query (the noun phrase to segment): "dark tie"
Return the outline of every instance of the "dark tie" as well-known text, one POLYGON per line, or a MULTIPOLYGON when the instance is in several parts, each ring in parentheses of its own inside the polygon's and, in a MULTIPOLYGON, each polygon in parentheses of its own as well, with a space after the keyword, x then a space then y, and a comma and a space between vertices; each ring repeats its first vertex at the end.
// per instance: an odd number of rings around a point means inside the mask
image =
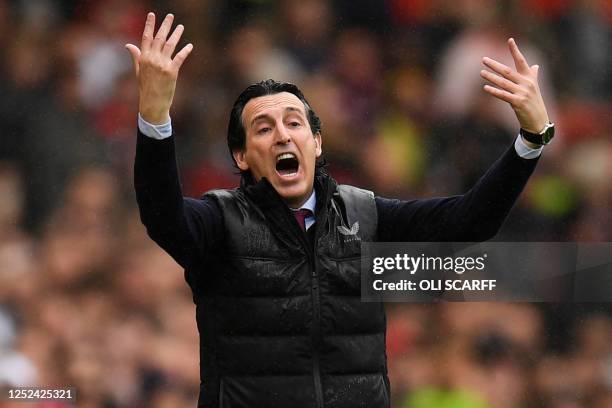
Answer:
POLYGON ((292 210, 293 214, 301 228, 305 231, 306 230, 305 219, 313 213, 310 210, 302 208, 303 209, 296 210, 292 210))

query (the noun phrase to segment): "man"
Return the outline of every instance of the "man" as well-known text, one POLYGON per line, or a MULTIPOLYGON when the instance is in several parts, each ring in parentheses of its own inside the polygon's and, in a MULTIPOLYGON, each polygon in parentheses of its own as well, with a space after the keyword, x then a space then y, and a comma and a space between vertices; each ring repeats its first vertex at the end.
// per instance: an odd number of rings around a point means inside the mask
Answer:
MULTIPOLYGON (((150 236, 185 268, 185 277, 193 292, 200 339, 201 377, 200 407, 389 407, 389 384, 386 365, 385 338, 386 325, 383 304, 360 302, 360 241, 473 241, 489 239, 496 233, 536 165, 542 146, 524 140, 522 135, 466 195, 454 197, 406 201, 376 197, 371 192, 348 186, 340 186, 316 164, 323 150, 319 118, 296 86, 269 80, 250 86, 239 96, 231 112, 228 131, 228 147, 242 175, 241 187, 231 190, 215 190, 198 199, 183 198, 177 171, 169 113, 179 69, 193 48, 189 43, 171 58, 184 28, 180 25, 170 34, 173 16, 168 14, 155 35, 155 15, 149 12, 140 47, 126 45, 133 58, 140 94, 135 184, 141 218, 150 236)), ((508 43, 516 64, 516 71, 488 58, 482 61, 494 72, 482 71, 482 76, 497 87, 487 85, 484 91, 513 105, 525 137, 545 143, 550 135, 546 110, 537 85, 537 66, 529 67, 512 39, 508 43)))

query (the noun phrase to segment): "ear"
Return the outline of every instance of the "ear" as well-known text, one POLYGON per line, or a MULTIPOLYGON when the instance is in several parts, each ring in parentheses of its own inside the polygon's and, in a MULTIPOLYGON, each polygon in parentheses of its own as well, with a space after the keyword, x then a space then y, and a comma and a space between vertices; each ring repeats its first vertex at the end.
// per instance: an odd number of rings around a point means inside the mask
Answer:
POLYGON ((321 156, 322 152, 322 140, 321 133, 319 132, 317 132, 314 137, 316 146, 315 152, 316 154, 316 158, 318 158, 321 156))
POLYGON ((249 170, 249 166, 245 159, 245 151, 244 149, 242 150, 237 150, 233 152, 232 153, 233 156, 239 169, 242 171, 246 171, 249 170))

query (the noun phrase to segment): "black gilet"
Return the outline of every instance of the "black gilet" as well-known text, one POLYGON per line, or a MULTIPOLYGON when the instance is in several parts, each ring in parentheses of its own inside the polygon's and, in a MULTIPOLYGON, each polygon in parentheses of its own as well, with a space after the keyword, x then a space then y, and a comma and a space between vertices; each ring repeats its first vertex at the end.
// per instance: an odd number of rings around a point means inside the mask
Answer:
POLYGON ((360 241, 376 241, 377 214, 374 196, 371 192, 350 186, 338 185, 327 175, 319 172, 315 178, 317 201, 313 240, 309 240, 298 225, 287 206, 266 179, 231 190, 216 190, 206 193, 217 201, 222 213, 225 230, 224 253, 210 254, 201 270, 186 270, 186 278, 193 291, 200 339, 201 379, 199 407, 334 408, 389 408, 389 384, 387 373, 385 342, 386 321, 383 303, 365 303, 360 301, 360 241))

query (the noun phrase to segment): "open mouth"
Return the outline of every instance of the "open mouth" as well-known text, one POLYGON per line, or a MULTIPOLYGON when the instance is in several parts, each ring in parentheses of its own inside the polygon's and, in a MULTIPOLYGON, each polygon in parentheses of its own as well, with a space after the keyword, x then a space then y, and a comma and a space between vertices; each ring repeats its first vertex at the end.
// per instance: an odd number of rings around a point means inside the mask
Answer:
POLYGON ((299 167, 299 162, 296 156, 292 153, 284 153, 278 156, 277 155, 276 168, 277 172, 282 176, 291 176, 297 174, 299 167))

